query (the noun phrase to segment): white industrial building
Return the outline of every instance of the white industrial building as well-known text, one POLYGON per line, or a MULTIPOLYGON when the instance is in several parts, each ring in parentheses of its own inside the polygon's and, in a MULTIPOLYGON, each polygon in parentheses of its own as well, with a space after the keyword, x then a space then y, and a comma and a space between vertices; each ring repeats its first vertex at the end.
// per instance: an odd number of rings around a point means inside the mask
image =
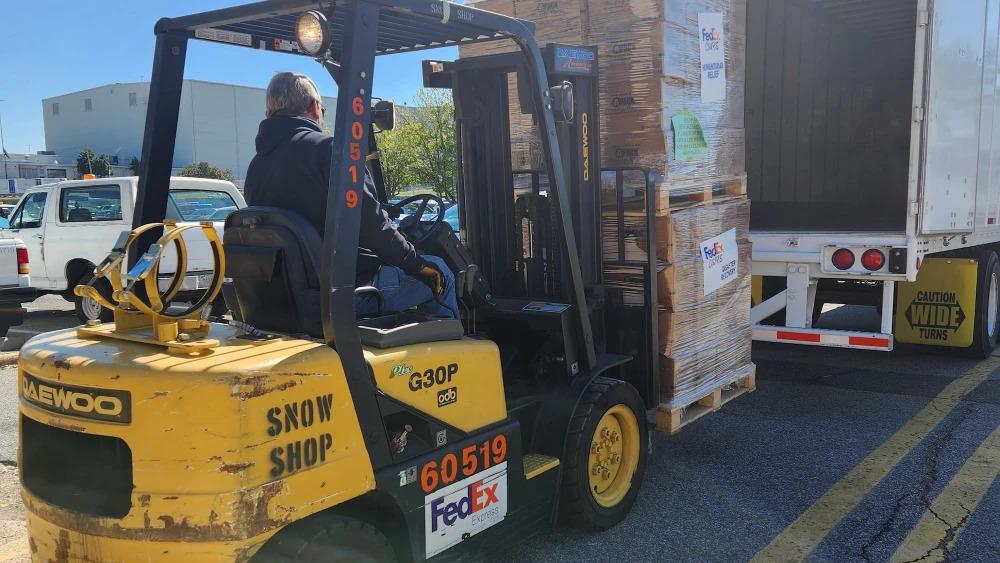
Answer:
MULTIPOLYGON (((98 154, 108 154, 115 165, 128 166, 133 157, 140 158, 149 88, 149 82, 111 84, 42 100, 46 148, 62 162, 75 162, 79 152, 88 147, 98 154)), ((265 110, 265 90, 260 88, 184 79, 173 165, 178 169, 192 163, 204 161, 218 167, 232 170, 242 184, 249 163, 255 153, 255 137, 265 110)), ((336 98, 324 97, 324 106, 335 108, 336 98)), ((323 125, 329 131, 332 127, 332 122, 323 125)), ((329 121, 335 112, 329 111, 329 121)))
POLYGON ((42 151, 36 154, 12 153, 0 153, 0 195, 20 193, 27 188, 64 179, 73 179, 77 177, 76 163, 75 159, 61 159, 53 154, 42 151))

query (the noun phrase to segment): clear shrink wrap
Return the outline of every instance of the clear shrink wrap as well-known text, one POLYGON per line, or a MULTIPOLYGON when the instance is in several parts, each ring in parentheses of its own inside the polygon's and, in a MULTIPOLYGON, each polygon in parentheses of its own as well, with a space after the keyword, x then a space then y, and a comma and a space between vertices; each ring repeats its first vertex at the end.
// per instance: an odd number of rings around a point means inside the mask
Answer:
POLYGON ((660 362, 661 386, 664 401, 670 406, 683 406, 696 401, 712 390, 746 376, 751 370, 750 286, 749 201, 744 198, 729 198, 673 211, 668 218, 659 218, 657 224, 657 238, 669 240, 668 248, 657 246, 657 256, 670 256, 671 260, 662 263, 657 282, 660 309, 659 316, 659 333, 662 357, 660 362), (735 228, 738 251, 737 273, 734 279, 706 295, 704 282, 705 276, 701 248, 702 243, 726 232, 735 228))

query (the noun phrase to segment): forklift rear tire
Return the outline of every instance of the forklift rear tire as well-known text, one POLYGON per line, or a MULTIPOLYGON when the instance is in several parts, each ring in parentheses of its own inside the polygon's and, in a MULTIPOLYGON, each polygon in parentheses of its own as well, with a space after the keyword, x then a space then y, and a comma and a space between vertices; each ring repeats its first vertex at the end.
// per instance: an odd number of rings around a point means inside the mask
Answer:
POLYGON ((1000 330, 1000 259, 995 251, 989 249, 982 252, 979 259, 973 344, 967 348, 960 349, 961 353, 969 358, 984 359, 990 356, 996 347, 1000 330))
POLYGON ((597 376, 589 385, 579 403, 570 424, 566 464, 562 490, 562 508, 566 521, 575 527, 591 530, 603 530, 611 527, 623 520, 633 505, 644 474, 649 441, 644 409, 638 392, 627 382, 597 376))
POLYGON ((252 559, 252 563, 290 563, 295 562, 318 563, 386 563, 396 561, 395 553, 387 537, 372 525, 360 520, 336 514, 320 514, 286 527, 262 547, 252 559))
MULTIPOLYGON (((95 301, 87 297, 74 296, 75 312, 81 323, 85 323, 91 320, 98 320, 102 322, 111 322, 114 318, 114 314, 112 310, 105 308, 95 301)), ((93 281, 93 287, 97 289, 99 293, 109 301, 113 302, 112 295, 113 291, 110 282, 103 277, 93 281)), ((79 281, 82 284, 89 283, 91 278, 79 281)))

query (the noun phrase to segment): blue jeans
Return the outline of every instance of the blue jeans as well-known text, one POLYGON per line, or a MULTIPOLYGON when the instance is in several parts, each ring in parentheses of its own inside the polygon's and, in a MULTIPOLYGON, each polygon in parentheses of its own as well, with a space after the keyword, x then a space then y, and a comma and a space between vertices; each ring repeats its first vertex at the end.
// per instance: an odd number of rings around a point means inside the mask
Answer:
MULTIPOLYGON (((408 275, 399 268, 391 266, 382 266, 369 284, 379 289, 382 296, 384 313, 399 312, 415 307, 426 313, 454 318, 458 318, 458 306, 455 288, 454 275, 442 259, 436 256, 424 255, 424 259, 438 266, 445 279, 445 290, 440 300, 435 299, 433 293, 429 287, 414 277, 408 275)), ((371 294, 357 297, 355 303, 357 313, 368 315, 377 313, 377 300, 371 294)))

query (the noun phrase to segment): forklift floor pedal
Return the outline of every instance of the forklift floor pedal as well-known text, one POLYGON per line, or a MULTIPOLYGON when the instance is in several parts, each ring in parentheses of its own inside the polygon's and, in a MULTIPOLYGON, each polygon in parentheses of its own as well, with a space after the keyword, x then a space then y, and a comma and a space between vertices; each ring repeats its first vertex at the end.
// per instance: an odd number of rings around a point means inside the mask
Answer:
POLYGON ((525 479, 531 479, 548 471, 556 468, 560 462, 558 458, 539 454, 529 453, 524 456, 523 460, 525 479))

